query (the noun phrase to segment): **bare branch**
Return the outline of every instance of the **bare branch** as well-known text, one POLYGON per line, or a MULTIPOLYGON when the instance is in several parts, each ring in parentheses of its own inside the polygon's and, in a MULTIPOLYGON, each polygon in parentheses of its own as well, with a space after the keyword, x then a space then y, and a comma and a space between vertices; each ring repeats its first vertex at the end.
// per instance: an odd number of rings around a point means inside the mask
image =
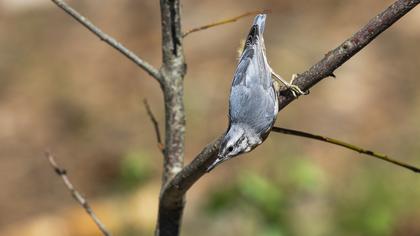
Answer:
POLYGON ((160 82, 161 78, 159 71, 151 65, 137 56, 137 55, 125 47, 115 39, 105 33, 86 18, 80 14, 74 9, 69 6, 68 4, 61 0, 52 0, 52 2, 62 9, 85 27, 94 34, 109 45, 117 50, 138 66, 147 72, 147 73, 160 82))
MULTIPOLYGON (((162 77, 162 81, 161 85, 164 93, 165 115, 165 148, 163 166, 162 183, 162 187, 182 170, 184 157, 185 123, 185 111, 183 97, 183 82, 186 71, 186 67, 182 43, 181 19, 180 10, 180 0, 160 0, 161 19, 162 29, 162 58, 163 64, 160 70, 162 77)), ((158 222, 156 228, 155 234, 162 236, 179 234, 184 205, 184 200, 181 196, 175 204, 167 203, 161 194, 159 201, 158 222)))
POLYGON ((237 16, 212 23, 202 26, 191 29, 184 33, 182 37, 185 37, 192 33, 207 29, 217 26, 235 22, 240 19, 249 16, 251 16, 262 13, 270 13, 270 10, 266 9, 267 10, 257 11, 253 11, 244 13, 238 16, 237 16))
POLYGON ((147 112, 150 119, 153 124, 155 130, 157 142, 158 149, 163 153, 164 153, 164 146, 161 140, 161 136, 160 131, 159 124, 152 111, 147 101, 147 99, 144 99, 143 101, 147 112))
POLYGON ((206 146, 195 158, 190 164, 184 167, 182 171, 173 178, 168 184, 164 186, 161 196, 161 198, 165 200, 164 202, 175 203, 179 202, 179 200, 194 183, 206 173, 208 166, 212 164, 216 160, 219 147, 223 137, 218 138, 206 146))
POLYGON ((165 152, 163 176, 163 184, 182 169, 183 164, 184 152, 185 124, 185 113, 183 97, 183 79, 186 72, 186 68, 183 51, 182 44, 181 24, 180 17, 179 0, 161 0, 162 42, 163 65, 161 69, 163 80, 162 87, 163 87, 165 110, 165 152))
MULTIPOLYGON (((384 11, 369 21, 369 23, 356 33, 341 44, 340 46, 326 54, 325 57, 314 65, 307 71, 300 75, 295 79, 294 84, 298 85, 303 91, 306 91, 324 78, 333 75, 334 70, 340 66, 367 45, 375 38, 417 5, 419 4, 420 0, 398 0, 384 11)), ((195 159, 180 172, 165 186, 164 190, 161 194, 161 199, 168 199, 173 202, 180 202, 187 190, 203 175, 209 164, 213 162, 217 157, 217 153, 219 148, 221 137, 208 145, 203 150, 195 159)), ((295 98, 289 93, 285 92, 280 95, 279 100, 279 105, 281 109, 288 105, 295 98)))
POLYGON ((351 144, 332 138, 315 134, 310 133, 296 130, 289 129, 278 127, 273 127, 272 132, 282 133, 285 134, 303 137, 317 140, 337 145, 357 152, 363 154, 377 158, 394 164, 413 171, 416 173, 420 173, 420 169, 416 167, 406 163, 395 160, 391 158, 386 155, 376 152, 359 147, 355 145, 351 144))
POLYGON ((103 235, 107 236, 111 236, 111 235, 104 225, 99 219, 96 215, 91 207, 85 198, 76 190, 71 182, 67 176, 67 172, 66 170, 59 167, 55 161, 55 160, 52 154, 46 151, 45 155, 49 162, 51 166, 54 170, 57 175, 61 177, 66 187, 70 192, 72 196, 86 212, 89 216, 94 222, 102 233, 103 235))
POLYGON ((175 73, 176 76, 185 75, 186 69, 182 45, 181 17, 180 12, 180 0, 160 0, 161 13, 162 33, 162 50, 164 69, 168 72, 175 73))
MULTIPOLYGON (((318 62, 308 70, 298 76, 293 83, 298 86, 304 91, 306 91, 317 83, 321 81, 321 80, 330 76, 335 77, 334 71, 353 56, 357 53, 388 28, 420 3, 420 0, 398 0, 381 13, 373 18, 361 29, 352 36, 343 42, 341 45, 325 54, 323 59, 318 62)), ((279 110, 283 108, 296 98, 289 92, 279 95, 279 110)))

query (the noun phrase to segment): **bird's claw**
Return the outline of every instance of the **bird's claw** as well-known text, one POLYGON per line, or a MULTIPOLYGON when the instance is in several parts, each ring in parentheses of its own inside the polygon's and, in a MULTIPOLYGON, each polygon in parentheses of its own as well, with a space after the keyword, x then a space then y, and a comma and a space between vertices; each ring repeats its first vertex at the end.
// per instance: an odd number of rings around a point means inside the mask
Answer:
POLYGON ((297 98, 301 95, 305 95, 309 94, 309 92, 305 92, 300 89, 297 85, 290 84, 288 85, 287 86, 287 87, 291 92, 294 97, 297 98))
POLYGON ((286 86, 288 90, 290 90, 293 96, 296 98, 301 95, 305 95, 309 94, 309 91, 303 92, 298 86, 293 84, 293 82, 298 76, 297 74, 293 74, 292 77, 291 81, 289 82, 286 81, 277 74, 272 70, 271 71, 272 75, 280 82, 286 86))
POLYGON ((287 88, 291 91, 292 95, 296 98, 301 95, 307 95, 309 94, 309 90, 304 92, 298 86, 293 84, 293 82, 298 76, 297 74, 293 74, 290 83, 286 84, 287 88))

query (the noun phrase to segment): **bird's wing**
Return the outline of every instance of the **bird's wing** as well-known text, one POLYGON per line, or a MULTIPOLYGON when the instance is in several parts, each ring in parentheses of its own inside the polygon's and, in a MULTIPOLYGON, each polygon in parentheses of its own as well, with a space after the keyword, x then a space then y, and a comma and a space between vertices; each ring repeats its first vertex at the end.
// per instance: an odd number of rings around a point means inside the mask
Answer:
POLYGON ((273 88, 273 83, 271 77, 271 70, 266 60, 264 42, 262 34, 265 22, 265 15, 258 15, 255 20, 248 35, 244 49, 235 72, 231 90, 229 113, 231 122, 242 122, 260 130, 266 129, 271 126, 277 113, 275 112, 276 102, 276 95, 273 88))
POLYGON ((242 54, 235 72, 233 82, 231 87, 236 86, 241 84, 246 86, 246 82, 247 72, 252 60, 253 60, 254 56, 254 52, 255 50, 251 47, 247 47, 249 48, 245 48, 243 53, 242 54))

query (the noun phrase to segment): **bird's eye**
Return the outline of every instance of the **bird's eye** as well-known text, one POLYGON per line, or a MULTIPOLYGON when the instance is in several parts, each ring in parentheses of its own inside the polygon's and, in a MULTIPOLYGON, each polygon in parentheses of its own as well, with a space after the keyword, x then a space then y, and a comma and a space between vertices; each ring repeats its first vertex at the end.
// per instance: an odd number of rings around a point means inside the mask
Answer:
POLYGON ((231 146, 229 146, 227 150, 229 151, 227 152, 232 152, 233 151, 233 147, 231 146))

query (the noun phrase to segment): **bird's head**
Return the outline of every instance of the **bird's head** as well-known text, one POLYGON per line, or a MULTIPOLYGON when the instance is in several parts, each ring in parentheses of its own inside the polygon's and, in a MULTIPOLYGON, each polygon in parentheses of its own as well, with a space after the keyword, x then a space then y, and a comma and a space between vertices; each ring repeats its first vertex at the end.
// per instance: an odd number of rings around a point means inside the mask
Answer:
POLYGON ((218 158, 208 167, 207 171, 211 170, 221 163, 232 158, 244 153, 251 151, 254 147, 261 142, 252 142, 253 138, 249 136, 251 132, 248 131, 246 127, 242 127, 239 123, 234 125, 231 125, 229 129, 225 135, 221 143, 218 154, 218 158))

